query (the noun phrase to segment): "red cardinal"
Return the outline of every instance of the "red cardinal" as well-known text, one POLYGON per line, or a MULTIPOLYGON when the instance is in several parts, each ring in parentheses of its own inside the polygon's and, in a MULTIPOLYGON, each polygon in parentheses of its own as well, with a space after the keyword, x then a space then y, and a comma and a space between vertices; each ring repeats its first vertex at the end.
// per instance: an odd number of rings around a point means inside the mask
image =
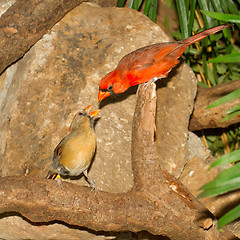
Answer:
POLYGON ((224 24, 204 31, 186 39, 178 42, 172 42, 160 43, 140 48, 128 54, 122 58, 116 68, 101 79, 99 86, 99 90, 98 99, 99 102, 112 94, 118 94, 126 91, 129 87, 140 84, 145 83, 151 80, 156 81, 157 79, 166 77, 173 67, 175 67, 179 62, 178 58, 181 56, 188 46, 208 36, 226 28, 231 26, 231 24, 224 24))

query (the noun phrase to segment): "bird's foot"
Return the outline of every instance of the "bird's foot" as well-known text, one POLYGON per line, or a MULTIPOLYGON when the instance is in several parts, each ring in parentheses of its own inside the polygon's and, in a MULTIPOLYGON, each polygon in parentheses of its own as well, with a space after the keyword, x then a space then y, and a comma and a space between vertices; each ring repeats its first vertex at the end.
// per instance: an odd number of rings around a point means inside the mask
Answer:
POLYGON ((145 88, 145 93, 146 91, 151 84, 156 82, 159 78, 157 77, 152 78, 151 80, 144 84, 145 88))
POLYGON ((138 87, 137 92, 137 97, 138 95, 141 84, 142 85, 144 86, 144 90, 146 93, 146 91, 151 84, 156 82, 159 78, 157 77, 155 77, 153 78, 147 82, 145 83, 140 84, 138 87))
POLYGON ((56 178, 57 180, 57 185, 61 190, 63 186, 62 181, 62 180, 59 174, 58 174, 56 178))
POLYGON ((95 195, 98 193, 98 189, 95 183, 92 179, 89 179, 90 186, 92 187, 91 191, 95 190, 93 191, 95 191, 95 195))
POLYGON ((97 187, 94 181, 88 177, 88 173, 86 169, 84 172, 83 170, 83 173, 89 183, 92 188, 91 192, 94 188, 95 194, 95 196, 98 191, 97 187))

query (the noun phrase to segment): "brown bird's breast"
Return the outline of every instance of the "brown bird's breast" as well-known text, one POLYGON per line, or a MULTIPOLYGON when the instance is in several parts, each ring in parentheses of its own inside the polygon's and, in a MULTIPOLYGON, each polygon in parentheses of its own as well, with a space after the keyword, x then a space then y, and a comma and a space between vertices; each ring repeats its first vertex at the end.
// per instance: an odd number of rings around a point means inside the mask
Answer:
POLYGON ((76 134, 73 135, 69 134, 68 139, 62 147, 62 152, 60 157, 59 164, 60 165, 64 166, 66 169, 70 171, 69 175, 74 176, 80 175, 84 170, 88 168, 90 164, 96 149, 96 139, 94 131, 92 129, 87 132, 80 133, 76 134))

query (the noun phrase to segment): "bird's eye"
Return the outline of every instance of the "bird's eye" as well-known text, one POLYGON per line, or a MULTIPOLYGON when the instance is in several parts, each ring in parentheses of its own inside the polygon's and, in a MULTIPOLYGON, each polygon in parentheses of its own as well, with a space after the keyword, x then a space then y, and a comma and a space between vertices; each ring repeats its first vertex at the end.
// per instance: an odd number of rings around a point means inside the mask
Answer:
POLYGON ((111 86, 108 86, 107 90, 111 91, 113 89, 113 85, 109 85, 111 86))
POLYGON ((81 112, 79 112, 78 115, 81 116, 84 114, 81 112))

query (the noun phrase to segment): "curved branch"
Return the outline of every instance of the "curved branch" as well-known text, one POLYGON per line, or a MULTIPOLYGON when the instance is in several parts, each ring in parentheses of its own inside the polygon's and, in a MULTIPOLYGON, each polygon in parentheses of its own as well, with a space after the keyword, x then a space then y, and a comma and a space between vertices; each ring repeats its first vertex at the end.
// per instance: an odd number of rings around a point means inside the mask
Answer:
POLYGON ((47 1, 43 0, 31 0, 27 2, 27 5, 25 0, 18 0, 0 17, 0 74, 11 64, 16 61, 20 58, 28 51, 30 47, 43 37, 44 34, 65 15, 72 9, 78 5, 83 2, 98 2, 103 4, 101 5, 107 5, 101 0, 64 0, 60 1, 50 0, 47 1))
POLYGON ((197 200, 193 200, 192 195, 175 179, 165 172, 162 174, 156 153, 153 136, 154 130, 154 117, 155 113, 150 111, 155 109, 155 87, 151 86, 145 91, 144 86, 141 86, 139 92, 135 115, 135 124, 133 130, 133 168, 135 179, 135 184, 133 188, 130 192, 117 194, 104 192, 100 192, 96 195, 86 187, 80 187, 74 184, 65 182, 63 184, 63 190, 58 188, 55 181, 43 179, 35 179, 28 177, 4 177, 0 178, 0 213, 12 211, 20 213, 31 221, 44 222, 55 220, 60 220, 64 222, 89 228, 94 230, 115 231, 131 231, 135 232, 139 231, 146 230, 154 234, 165 235, 172 239, 225 239, 224 234, 221 234, 221 238, 218 238, 216 228, 213 227, 206 231, 205 221, 213 223, 213 217, 210 212, 201 205, 197 200), (136 149, 143 149, 140 152, 136 149))
POLYGON ((225 83, 209 88, 198 87, 198 92, 194 108, 193 114, 191 118, 189 127, 190 131, 194 131, 209 128, 224 128, 236 123, 240 123, 240 114, 226 121, 221 120, 226 116, 225 111, 236 105, 240 104, 240 98, 236 99, 235 100, 211 109, 206 109, 207 106, 214 101, 219 98, 239 88, 240 88, 240 80, 231 82, 225 83))

